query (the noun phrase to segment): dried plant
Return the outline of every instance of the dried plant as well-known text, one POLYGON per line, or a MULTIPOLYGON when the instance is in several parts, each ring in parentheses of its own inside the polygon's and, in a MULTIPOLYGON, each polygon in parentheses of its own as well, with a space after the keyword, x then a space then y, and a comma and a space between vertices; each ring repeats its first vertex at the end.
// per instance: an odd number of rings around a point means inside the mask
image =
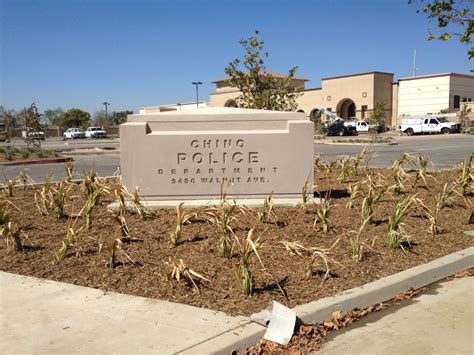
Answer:
POLYGON ((75 165, 74 161, 72 159, 67 161, 65 166, 66 174, 66 180, 67 182, 71 182, 73 178, 74 175, 75 165))
POLYGON ((125 215, 127 212, 127 201, 131 196, 130 194, 124 185, 119 184, 119 186, 114 190, 114 194, 115 194, 118 207, 116 208, 117 212, 121 215, 125 215))
POLYGON ((334 247, 338 244, 340 238, 338 238, 331 247, 326 249, 322 248, 312 247, 307 247, 302 244, 298 241, 292 242, 285 241, 281 242, 285 247, 285 248, 290 254, 300 256, 298 257, 304 258, 308 257, 307 265, 305 271, 305 275, 310 278, 314 273, 313 268, 316 260, 318 259, 322 260, 325 266, 326 270, 323 281, 330 275, 329 261, 330 262, 340 265, 342 268, 342 265, 330 257, 329 255, 334 247))
POLYGON ((192 285, 197 292, 200 292, 200 289, 198 285, 200 281, 209 281, 207 278, 200 274, 187 267, 181 258, 178 263, 171 262, 166 264, 171 265, 171 271, 168 279, 174 279, 179 282, 182 280, 186 281, 188 284, 192 285))
POLYGON ((340 166, 340 172, 337 179, 340 183, 344 183, 346 182, 348 177, 352 174, 351 172, 353 168, 351 164, 351 159, 347 156, 341 156, 338 162, 340 166))
POLYGON ((276 218, 276 216, 273 211, 273 192, 271 192, 269 196, 265 198, 262 210, 257 212, 257 221, 260 223, 268 222, 270 217, 271 218, 276 218))
POLYGON ((54 256, 57 263, 61 262, 65 259, 70 248, 75 247, 76 243, 76 234, 72 226, 70 228, 69 226, 65 237, 63 241, 62 240, 62 244, 61 248, 54 252, 54 256))
POLYGON ((250 267, 250 261, 253 255, 257 257, 262 265, 263 267, 258 251, 262 245, 259 238, 255 241, 252 240, 254 229, 251 229, 248 233, 247 237, 240 245, 240 265, 234 265, 233 270, 235 276, 244 294, 248 296, 252 294, 254 286, 254 282, 252 273, 250 267))
POLYGON ((65 206, 66 200, 70 191, 71 187, 68 183, 64 182, 59 182, 56 186, 51 188, 50 199, 51 197, 51 205, 56 214, 57 218, 60 219, 64 218, 66 216, 65 211, 65 206))
POLYGON ((137 265, 136 264, 132 259, 123 249, 123 244, 122 239, 119 237, 113 239, 108 248, 108 250, 110 257, 108 266, 112 268, 115 268, 120 262, 123 266, 125 261, 119 262, 119 259, 120 255, 125 256, 125 258, 129 260, 133 265, 137 265))
POLYGON ((26 237, 26 235, 21 228, 22 227, 18 227, 12 222, 8 222, 4 227, 0 227, 2 231, 0 235, 4 235, 6 236, 7 244, 7 248, 8 246, 10 241, 12 242, 13 246, 13 250, 16 251, 20 252, 24 251, 24 247, 22 241, 22 237, 26 237))
POLYGON ((86 223, 86 230, 89 230, 92 224, 92 211, 98 199, 100 192, 96 192, 91 195, 89 195, 85 201, 85 203, 83 209, 85 213, 86 223))
POLYGON ((367 151, 366 147, 364 147, 363 150, 358 153, 352 160, 352 168, 350 174, 351 175, 353 176, 357 174, 360 164, 364 159, 365 155, 367 151))
POLYGON ((332 170, 338 163, 338 161, 336 160, 325 163, 326 162, 321 162, 322 168, 324 168, 326 176, 330 174, 332 170))
POLYGON ((7 197, 13 197, 13 191, 16 184, 14 180, 10 179, 4 184, 4 188, 6 192, 7 197))
POLYGON ((460 175, 456 182, 459 188, 461 194, 464 196, 466 195, 469 188, 471 188, 474 180, 474 170, 472 164, 467 162, 467 160, 466 160, 459 165, 460 172, 460 175))
POLYGON ((193 214, 189 213, 184 213, 183 211, 183 207, 184 203, 182 202, 176 207, 177 217, 176 225, 175 229, 176 230, 171 233, 170 234, 170 241, 172 245, 172 246, 176 246, 181 243, 182 235, 182 230, 184 225, 189 222, 189 221, 193 216, 193 214))
POLYGON ((456 192, 455 190, 456 186, 450 188, 446 182, 445 184, 442 191, 438 196, 439 203, 440 205, 440 209, 444 208, 445 207, 452 207, 454 204, 455 200, 454 195, 456 192))
POLYGON ((353 208, 354 206, 355 201, 360 194, 360 184, 358 183, 354 183, 356 184, 349 185, 348 189, 350 194, 349 200, 348 201, 346 205, 347 208, 353 208))
POLYGON ((307 212, 309 199, 308 196, 310 195, 309 190, 309 181, 311 174, 310 174, 305 182, 305 183, 302 189, 302 200, 301 207, 305 213, 307 212))
POLYGON ((405 241, 410 241, 408 236, 403 229, 403 222, 406 217, 407 216, 411 206, 417 201, 417 194, 413 195, 409 195, 404 199, 398 202, 389 220, 389 230, 387 236, 386 242, 389 247, 394 249, 400 247, 403 249, 402 243, 405 241))
POLYGON ((410 176, 405 172, 404 167, 408 164, 415 165, 415 158, 408 153, 405 153, 400 156, 400 158, 393 162, 391 169, 392 171, 392 176, 395 182, 395 185, 393 190, 396 195, 400 194, 404 187, 403 182, 410 176))
POLYGON ((373 159, 377 156, 375 151, 370 157, 366 156, 365 155, 364 163, 365 167, 364 168, 366 172, 370 169, 370 164, 373 159))
POLYGON ((353 259, 359 261, 363 260, 364 256, 363 248, 363 244, 361 241, 362 234, 368 224, 371 223, 369 218, 368 218, 366 219, 365 219, 358 231, 350 231, 348 237, 348 241, 351 247, 351 255, 353 259))
POLYGON ((415 173, 414 180, 412 186, 413 188, 417 186, 417 185, 420 180, 424 182, 425 187, 427 185, 426 178, 426 177, 430 175, 430 173, 427 168, 429 161, 429 160, 425 158, 421 155, 419 155, 417 159, 418 163, 418 168, 416 172, 415 173))
POLYGON ((25 190, 27 189, 28 185, 32 185, 35 184, 34 180, 27 174, 23 171, 22 173, 21 171, 16 180, 23 188, 25 190))
POLYGON ((44 187, 46 193, 49 193, 52 185, 52 180, 54 175, 52 173, 48 173, 48 174, 45 179, 43 186, 43 189, 44 187))
POLYGON ((82 182, 81 188, 84 198, 86 199, 95 194, 96 190, 99 188, 99 184, 97 184, 97 174, 94 168, 93 168, 83 177, 82 182))
POLYGON ((116 211, 109 211, 111 212, 113 217, 118 224, 119 226, 119 230, 121 238, 121 241, 126 242, 130 242, 137 241, 140 239, 132 236, 128 225, 126 221, 125 217, 116 211))
POLYGON ((137 186, 131 196, 132 202, 138 215, 143 219, 151 218, 151 217, 155 216, 155 213, 147 208, 146 208, 141 199, 139 195, 139 189, 137 186))
POLYGON ((221 256, 229 259, 232 257, 233 249, 233 243, 232 236, 234 236, 233 225, 237 219, 237 214, 244 209, 238 209, 235 199, 232 204, 228 202, 226 194, 222 185, 221 189, 220 204, 215 208, 207 210, 207 219, 217 226, 219 238, 219 249, 221 256))
POLYGON ((316 218, 313 224, 313 229, 318 221, 321 223, 323 227, 323 233, 325 234, 329 233, 330 229, 330 223, 329 216, 332 205, 329 199, 329 195, 327 192, 324 199, 320 199, 320 203, 318 204, 314 203, 316 210, 316 218))

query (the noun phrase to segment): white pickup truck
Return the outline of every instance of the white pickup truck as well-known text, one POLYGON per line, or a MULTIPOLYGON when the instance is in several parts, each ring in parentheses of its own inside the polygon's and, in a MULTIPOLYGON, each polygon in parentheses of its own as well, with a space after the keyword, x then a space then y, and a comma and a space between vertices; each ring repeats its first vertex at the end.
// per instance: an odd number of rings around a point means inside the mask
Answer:
POLYGON ((106 138, 106 131, 104 130, 100 127, 88 127, 85 132, 85 137, 88 138, 106 138))
POLYGON ((366 121, 362 120, 358 120, 356 121, 352 121, 344 122, 344 125, 347 127, 351 126, 356 128, 357 133, 368 133, 369 131, 369 127, 372 128, 376 129, 379 134, 382 130, 382 127, 377 125, 377 126, 372 125, 371 127, 366 121))
POLYGON ((442 117, 427 117, 423 118, 402 118, 402 124, 399 129, 400 133, 404 133, 410 136, 414 134, 435 133, 449 134, 450 133, 456 133, 460 132, 460 124, 452 122, 449 122, 446 118, 442 117))

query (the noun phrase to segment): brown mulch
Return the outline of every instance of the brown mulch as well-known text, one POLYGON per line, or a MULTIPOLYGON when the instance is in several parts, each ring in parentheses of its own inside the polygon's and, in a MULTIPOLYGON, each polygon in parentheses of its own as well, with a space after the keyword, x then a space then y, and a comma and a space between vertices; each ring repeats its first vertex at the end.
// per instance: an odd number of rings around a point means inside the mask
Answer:
MULTIPOLYGON (((219 239, 216 227, 201 220, 185 225, 183 229, 183 242, 176 247, 170 247, 169 235, 175 229, 176 213, 174 209, 159 210, 156 217, 145 220, 136 215, 126 216, 132 235, 140 240, 123 244, 123 249, 135 264, 126 258, 115 268, 108 267, 110 257, 107 246, 117 237, 117 224, 106 206, 115 199, 113 193, 101 199, 93 211, 93 224, 89 231, 84 230, 84 219, 66 218, 58 221, 54 215, 42 216, 35 206, 35 190, 16 187, 10 200, 19 210, 11 209, 11 220, 22 226, 28 238, 24 237, 25 252, 13 252, 11 242, 7 245, 5 237, 0 238, 0 270, 101 289, 219 310, 231 315, 249 315, 266 307, 273 299, 289 307, 293 307, 350 289, 472 246, 474 240, 462 232, 474 229, 468 222, 470 211, 462 198, 457 197, 454 206, 442 209, 439 223, 444 231, 435 237, 428 232, 429 221, 416 209, 412 210, 405 222, 405 230, 411 236, 410 243, 401 248, 389 249, 384 241, 388 228, 388 219, 397 201, 416 191, 427 206, 433 207, 434 198, 446 182, 451 183, 458 178, 458 171, 435 172, 427 181, 427 187, 410 188, 401 196, 386 195, 374 208, 374 224, 368 225, 363 235, 365 254, 362 262, 351 259, 351 248, 347 240, 348 233, 361 227, 360 197, 352 209, 347 208, 348 186, 365 177, 365 171, 343 184, 336 182, 338 170, 327 175, 317 171, 315 183, 321 195, 329 194, 333 207, 330 213, 331 231, 325 235, 319 222, 314 227, 315 207, 311 205, 306 213, 301 207, 274 207, 277 220, 259 224, 254 214, 240 214, 233 228, 238 238, 243 239, 251 228, 255 228, 255 238, 260 237, 264 244, 259 253, 262 261, 272 277, 262 270, 256 258, 252 259, 252 270, 255 280, 255 290, 251 296, 244 296, 231 268, 239 262, 237 254, 229 260, 219 256, 219 239), (324 278, 326 269, 322 260, 316 258, 310 277, 306 275, 309 258, 290 254, 280 242, 285 241, 296 241, 308 247, 329 248, 339 239, 329 254, 329 277, 324 278), (210 280, 201 282, 199 292, 183 280, 169 280, 170 263, 178 263, 180 258, 188 267, 210 280), (71 249, 64 261, 55 264, 53 255, 62 245, 68 226, 73 224, 76 231, 77 244, 75 249, 71 249), (276 280, 286 292, 288 300, 280 293, 276 280)), ((65 209, 72 215, 77 214, 84 204, 79 185, 74 185, 65 209)), ((390 171, 385 169, 371 169, 371 173, 381 173, 387 176, 386 181, 391 182, 390 171)), ((473 203, 472 193, 466 198, 473 203)))

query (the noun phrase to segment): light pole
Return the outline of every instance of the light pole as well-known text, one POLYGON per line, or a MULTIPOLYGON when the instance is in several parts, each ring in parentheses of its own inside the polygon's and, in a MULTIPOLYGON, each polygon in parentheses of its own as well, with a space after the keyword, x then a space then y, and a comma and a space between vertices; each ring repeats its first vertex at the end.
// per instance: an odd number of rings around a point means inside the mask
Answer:
POLYGON ((199 108, 198 104, 199 102, 199 92, 198 87, 203 83, 199 81, 195 82, 193 80, 192 84, 196 86, 196 107, 199 108))
POLYGON ((107 112, 107 107, 111 104, 105 101, 102 103, 105 107, 105 117, 107 122, 108 116, 107 112))

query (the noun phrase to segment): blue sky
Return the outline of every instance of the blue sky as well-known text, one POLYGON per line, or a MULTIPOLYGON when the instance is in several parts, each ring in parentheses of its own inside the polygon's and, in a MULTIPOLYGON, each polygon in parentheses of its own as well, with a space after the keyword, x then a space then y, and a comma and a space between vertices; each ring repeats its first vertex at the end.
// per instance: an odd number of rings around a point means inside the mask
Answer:
POLYGON ((268 70, 285 73, 291 66, 300 66, 297 75, 311 80, 306 87, 320 87, 320 78, 370 71, 387 71, 395 74, 395 78, 408 76, 412 74, 413 48, 417 49, 418 75, 445 72, 468 73, 474 66, 466 55, 468 47, 455 40, 447 42, 427 41, 428 28, 435 28, 405 0, 163 0, 0 0, 0 78, 1 84, 0 103, 8 108, 20 109, 35 102, 40 111, 60 106, 65 109, 76 107, 93 113, 103 108, 102 101, 111 102, 109 110, 137 110, 139 107, 196 100, 192 81, 202 81, 199 99, 207 99, 214 88, 212 81, 224 77, 224 68, 232 59, 244 55, 238 39, 250 37, 257 28, 269 54, 266 62, 268 70))

